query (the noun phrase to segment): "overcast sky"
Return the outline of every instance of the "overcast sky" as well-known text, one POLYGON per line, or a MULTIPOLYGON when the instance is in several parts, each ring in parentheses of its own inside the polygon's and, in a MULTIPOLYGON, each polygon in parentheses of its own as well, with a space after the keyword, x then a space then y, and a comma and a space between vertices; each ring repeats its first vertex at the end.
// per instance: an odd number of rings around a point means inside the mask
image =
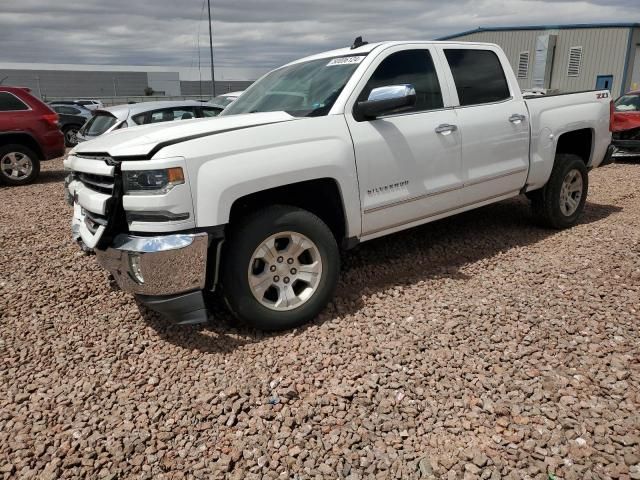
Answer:
MULTIPOLYGON (((215 64, 224 78, 231 79, 224 72, 243 72, 250 77, 286 62, 305 55, 350 44, 355 36, 362 35, 369 41, 412 39, 428 39, 479 27, 514 25, 640 21, 640 0, 600 0, 572 1, 538 0, 213 0, 215 64)), ((0 62, 22 62, 139 65, 198 66, 198 31, 202 66, 208 68, 208 29, 203 0, 0 0, 0 62)))

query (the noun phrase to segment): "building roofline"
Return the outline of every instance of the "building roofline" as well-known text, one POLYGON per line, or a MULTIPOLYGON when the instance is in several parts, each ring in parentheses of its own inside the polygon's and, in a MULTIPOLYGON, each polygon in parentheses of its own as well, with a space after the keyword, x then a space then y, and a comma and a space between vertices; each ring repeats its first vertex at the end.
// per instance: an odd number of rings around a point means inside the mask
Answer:
POLYGON ((476 33, 487 32, 522 30, 554 30, 577 29, 610 28, 640 28, 640 23, 597 23, 595 24, 569 24, 547 25, 504 26, 500 27, 478 27, 477 29, 469 30, 454 34, 441 37, 436 40, 448 40, 476 33))

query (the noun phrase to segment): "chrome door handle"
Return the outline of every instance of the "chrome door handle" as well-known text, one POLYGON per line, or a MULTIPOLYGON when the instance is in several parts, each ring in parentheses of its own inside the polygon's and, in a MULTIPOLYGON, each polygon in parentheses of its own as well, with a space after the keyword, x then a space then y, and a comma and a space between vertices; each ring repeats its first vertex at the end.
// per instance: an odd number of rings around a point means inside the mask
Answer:
POLYGON ((509 121, 515 124, 517 124, 523 122, 525 119, 526 121, 526 116, 521 114, 514 114, 509 117, 509 121))
POLYGON ((442 124, 435 128, 435 132, 439 134, 447 135, 457 130, 457 126, 456 125, 446 124, 442 124))

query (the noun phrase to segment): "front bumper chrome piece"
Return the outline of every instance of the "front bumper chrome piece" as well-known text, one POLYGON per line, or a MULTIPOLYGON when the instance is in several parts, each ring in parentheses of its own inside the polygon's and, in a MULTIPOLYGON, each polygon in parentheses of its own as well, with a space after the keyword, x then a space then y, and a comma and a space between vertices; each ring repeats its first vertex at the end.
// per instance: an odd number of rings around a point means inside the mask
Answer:
POLYGON ((111 273, 122 290, 139 295, 168 296, 203 289, 205 285, 207 265, 208 236, 205 232, 195 234, 177 234, 147 237, 140 236, 120 235, 116 236, 110 247, 105 250, 97 249, 95 251, 98 262, 111 273))

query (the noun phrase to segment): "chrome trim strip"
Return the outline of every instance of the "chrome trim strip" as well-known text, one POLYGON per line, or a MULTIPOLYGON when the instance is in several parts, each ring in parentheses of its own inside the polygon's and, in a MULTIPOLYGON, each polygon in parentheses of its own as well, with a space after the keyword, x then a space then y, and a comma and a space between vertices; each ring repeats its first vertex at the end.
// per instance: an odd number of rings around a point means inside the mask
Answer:
POLYGON ((482 183, 495 180, 513 175, 527 171, 528 171, 528 167, 522 167, 508 172, 496 175, 480 178, 464 184, 465 187, 469 186, 473 186, 482 183))
POLYGON ((459 190, 463 188, 465 184, 461 184, 460 186, 451 187, 431 192, 424 194, 411 197, 401 200, 396 201, 391 203, 378 206, 363 210, 366 215, 367 214, 408 203, 431 197, 442 194, 449 193, 453 191, 459 190))
POLYGON ((165 235, 149 237, 133 236, 122 234, 116 236, 111 247, 113 249, 139 253, 156 253, 184 248, 189 246, 200 237, 207 237, 207 233, 201 233, 197 234, 183 234, 165 235))
POLYGON ((528 167, 524 167, 508 172, 476 180, 472 182, 464 183, 462 185, 431 192, 425 194, 412 197, 375 207, 364 210, 364 214, 368 214, 407 203, 420 200, 438 195, 447 193, 486 182, 495 180, 523 172, 528 171, 528 167))
POLYGON ((96 157, 84 157, 77 154, 71 154, 63 162, 65 170, 70 170, 75 172, 79 172, 110 177, 114 177, 115 171, 115 167, 107 164, 105 159, 96 157))
POLYGON ((497 105, 509 102, 515 100, 515 96, 511 96, 509 97, 501 100, 490 102, 481 103, 465 105, 458 105, 453 108, 457 109, 470 108, 488 105, 497 105))
POLYGON ((496 198, 514 196, 519 194, 519 190, 505 193, 492 196, 476 201, 460 205, 423 216, 418 217, 402 222, 365 232, 361 235, 362 237, 374 234, 383 231, 388 230, 405 225, 418 221, 423 220, 457 210, 488 201, 496 198))

